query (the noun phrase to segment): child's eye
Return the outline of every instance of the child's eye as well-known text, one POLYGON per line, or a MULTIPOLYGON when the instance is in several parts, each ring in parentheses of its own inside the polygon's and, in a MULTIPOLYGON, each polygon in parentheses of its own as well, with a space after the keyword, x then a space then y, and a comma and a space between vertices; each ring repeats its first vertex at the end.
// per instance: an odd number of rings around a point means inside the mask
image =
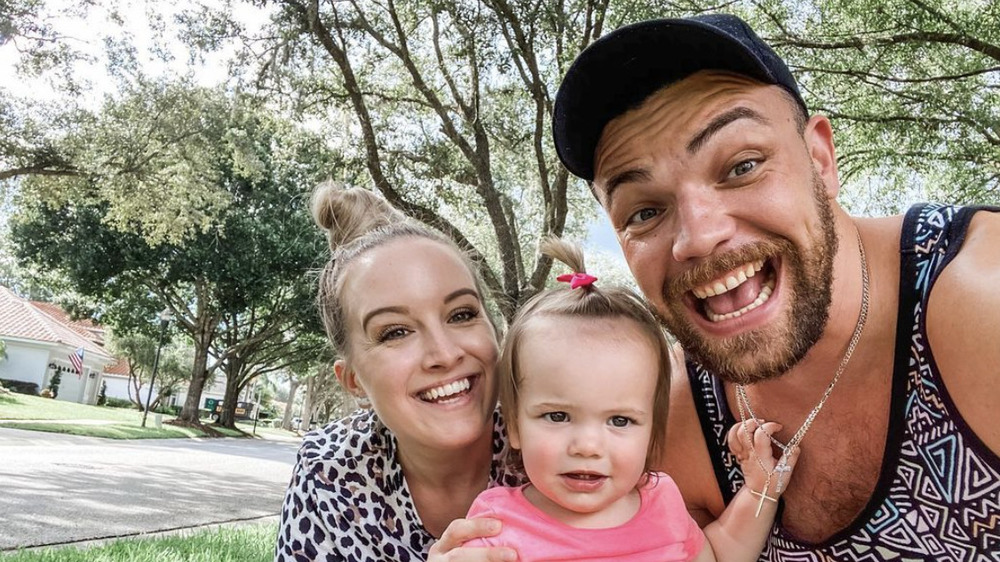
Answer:
POLYGON ((543 415, 544 418, 551 422, 560 423, 568 421, 568 414, 564 412, 550 412, 543 415))
POLYGON ((612 416, 609 421, 612 426, 621 428, 626 427, 632 423, 632 421, 630 418, 623 416, 612 416))

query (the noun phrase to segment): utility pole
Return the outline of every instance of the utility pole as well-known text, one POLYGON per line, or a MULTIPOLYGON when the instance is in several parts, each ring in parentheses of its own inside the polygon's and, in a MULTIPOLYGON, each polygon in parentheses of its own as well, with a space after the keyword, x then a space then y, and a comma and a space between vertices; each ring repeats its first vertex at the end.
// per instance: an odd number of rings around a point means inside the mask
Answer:
POLYGON ((151 403, 151 398, 161 352, 164 342, 166 330, 173 317, 169 309, 165 308, 159 315, 160 323, 160 334, 152 371, 149 390, 147 394, 147 400, 141 425, 142 429, 146 427, 146 423, 151 403))

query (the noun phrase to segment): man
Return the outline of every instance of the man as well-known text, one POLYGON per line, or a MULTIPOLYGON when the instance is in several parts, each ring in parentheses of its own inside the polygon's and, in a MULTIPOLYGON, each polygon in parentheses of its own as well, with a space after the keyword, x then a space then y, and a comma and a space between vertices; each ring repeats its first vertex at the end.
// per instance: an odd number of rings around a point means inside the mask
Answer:
POLYGON ((761 503, 783 485, 782 510, 761 560, 1000 560, 1000 255, 1000 214, 933 205, 918 207, 905 217, 853 218, 836 203, 839 184, 831 125, 823 115, 809 117, 796 83, 784 63, 746 24, 733 16, 711 15, 684 19, 648 21, 616 30, 583 52, 568 71, 555 101, 554 132, 557 151, 570 171, 587 180, 609 217, 641 290, 686 351, 687 369, 676 369, 668 430, 669 450, 662 467, 675 478, 691 512, 703 526, 717 517, 743 481, 727 450, 725 430, 733 423, 755 417, 783 424, 774 437, 776 450, 797 444, 802 451, 794 477, 785 483, 779 466, 768 489, 758 491, 761 503))

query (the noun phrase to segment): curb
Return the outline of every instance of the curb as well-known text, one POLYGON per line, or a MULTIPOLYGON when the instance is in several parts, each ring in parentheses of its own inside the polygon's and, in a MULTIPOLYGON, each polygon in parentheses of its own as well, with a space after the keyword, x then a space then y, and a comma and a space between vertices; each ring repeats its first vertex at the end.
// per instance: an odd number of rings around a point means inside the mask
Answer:
POLYGON ((191 535, 202 531, 223 528, 234 528, 261 523, 278 523, 281 514, 269 515, 178 527, 154 531, 120 534, 73 541, 65 541, 36 545, 8 548, 0 548, 0 558, 5 554, 36 551, 55 548, 74 547, 85 549, 100 546, 123 539, 140 539, 191 535))

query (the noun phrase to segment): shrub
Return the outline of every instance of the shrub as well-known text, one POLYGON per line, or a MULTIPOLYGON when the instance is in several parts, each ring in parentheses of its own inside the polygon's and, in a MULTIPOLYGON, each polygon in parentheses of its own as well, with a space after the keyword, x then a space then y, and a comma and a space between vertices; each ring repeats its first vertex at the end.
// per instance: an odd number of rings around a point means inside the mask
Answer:
POLYGON ((103 405, 107 407, 118 408, 136 408, 133 402, 129 400, 112 397, 106 397, 103 405))
POLYGON ((106 381, 102 381, 101 387, 99 393, 97 400, 97 405, 102 406, 106 404, 108 398, 106 393, 107 391, 107 386, 106 381))
POLYGON ((156 407, 153 411, 157 413, 179 416, 182 408, 181 406, 175 406, 161 405, 156 407))
POLYGON ((35 396, 39 395, 39 389, 38 384, 30 382, 20 381, 5 379, 0 379, 0 382, 8 389, 15 392, 23 394, 35 395, 35 396))
POLYGON ((61 371, 56 370, 49 383, 47 389, 51 394, 50 398, 56 398, 58 394, 60 383, 61 385, 61 371))
POLYGON ((55 398, 55 394, 48 388, 44 388, 38 395, 44 398, 51 398, 49 399, 55 398))

